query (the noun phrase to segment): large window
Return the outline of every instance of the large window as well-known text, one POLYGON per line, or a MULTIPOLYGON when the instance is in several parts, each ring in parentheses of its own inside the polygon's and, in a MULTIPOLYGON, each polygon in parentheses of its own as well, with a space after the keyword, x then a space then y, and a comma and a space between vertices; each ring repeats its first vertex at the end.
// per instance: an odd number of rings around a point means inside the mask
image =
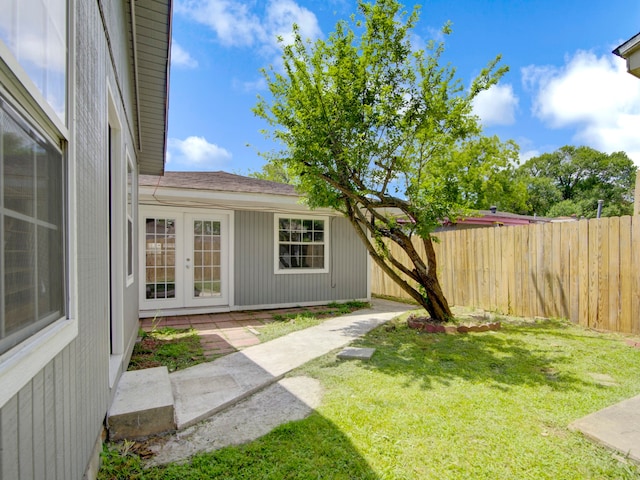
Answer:
POLYGON ((326 273, 328 269, 328 219, 324 217, 304 217, 275 215, 275 224, 276 238, 275 242, 276 250, 276 273, 326 273))
POLYGON ((64 170, 63 155, 54 144, 41 136, 0 97, 0 179, 2 187, 0 202, 0 253, 2 261, 0 267, 0 354, 6 351, 45 326, 65 316, 65 287, 64 190, 64 170))

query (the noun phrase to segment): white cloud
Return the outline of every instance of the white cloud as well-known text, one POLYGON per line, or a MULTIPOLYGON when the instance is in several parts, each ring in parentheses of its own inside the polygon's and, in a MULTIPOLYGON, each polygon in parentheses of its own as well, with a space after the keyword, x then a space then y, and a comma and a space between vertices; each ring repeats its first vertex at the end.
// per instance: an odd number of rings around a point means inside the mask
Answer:
POLYGON ((198 62, 185 50, 174 40, 171 46, 171 64, 177 66, 187 68, 195 68, 198 66, 198 62))
POLYGON ((233 83, 234 88, 240 90, 244 92, 258 92, 267 90, 268 86, 265 78, 261 77, 253 81, 240 81, 234 80, 233 83))
POLYGON ((306 8, 299 6, 294 0, 271 0, 267 7, 265 19, 265 28, 267 35, 266 41, 277 45, 276 37, 280 36, 285 44, 289 44, 293 42, 292 26, 296 24, 299 28, 300 35, 304 38, 316 39, 320 37, 322 33, 315 14, 306 8))
POLYGON ((243 2, 231 0, 185 0, 176 4, 176 13, 184 14, 197 22, 205 25, 214 31, 222 44, 228 46, 253 46, 256 36, 260 35, 262 29, 258 18, 249 11, 249 6, 243 2))
POLYGON ((314 39, 321 36, 321 31, 315 14, 309 10, 299 5, 293 0, 269 0, 262 12, 253 11, 260 2, 242 2, 238 0, 184 0, 176 5, 176 12, 187 16, 197 22, 208 26, 215 34, 220 43, 225 46, 248 47, 256 48, 260 51, 272 52, 277 46, 276 36, 282 36, 285 42, 291 41, 292 26, 295 22, 299 26, 302 37, 314 39))
POLYGON ((204 137, 190 136, 183 140, 172 138, 168 139, 167 164, 171 163, 172 170, 176 169, 185 170, 204 170, 208 171, 218 169, 232 157, 231 153, 225 149, 209 142, 204 137))
POLYGON ((473 113, 480 118, 484 126, 497 125, 512 125, 515 121, 515 114, 518 104, 518 99, 515 94, 511 85, 495 85, 490 88, 479 93, 474 100, 473 105, 473 113))
POLYGON ((626 72, 624 61, 611 55, 598 57, 591 52, 579 51, 567 59, 563 67, 531 66, 522 69, 523 83, 534 94, 533 115, 554 128, 575 128, 576 132, 573 139, 577 144, 587 145, 605 152, 625 151, 636 164, 640 163, 640 81, 626 72))

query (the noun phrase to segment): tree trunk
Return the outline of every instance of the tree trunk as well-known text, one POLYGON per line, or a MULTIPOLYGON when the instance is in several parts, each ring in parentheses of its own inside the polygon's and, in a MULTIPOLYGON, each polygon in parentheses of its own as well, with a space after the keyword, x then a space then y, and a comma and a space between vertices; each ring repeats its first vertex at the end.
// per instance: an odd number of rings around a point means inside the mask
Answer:
POLYGON ((424 308, 429 314, 433 322, 440 323, 445 323, 451 318, 452 314, 437 277, 437 264, 435 250, 430 236, 423 240, 426 256, 426 263, 417 252, 410 237, 400 231, 380 230, 375 227, 373 222, 365 222, 358 210, 347 201, 347 217, 350 221, 358 236, 364 244, 373 259, 387 275, 424 308), (407 266, 390 255, 382 255, 367 232, 382 234, 402 248, 409 258, 413 268, 407 266), (401 274, 417 283, 423 288, 423 293, 411 285, 401 274))
POLYGON ((427 297, 425 303, 428 305, 423 305, 429 313, 434 321, 439 322, 447 322, 452 316, 448 303, 441 288, 437 275, 437 263, 435 251, 433 246, 433 242, 429 236, 423 240, 426 253, 427 261, 427 274, 423 286, 425 289, 427 297))

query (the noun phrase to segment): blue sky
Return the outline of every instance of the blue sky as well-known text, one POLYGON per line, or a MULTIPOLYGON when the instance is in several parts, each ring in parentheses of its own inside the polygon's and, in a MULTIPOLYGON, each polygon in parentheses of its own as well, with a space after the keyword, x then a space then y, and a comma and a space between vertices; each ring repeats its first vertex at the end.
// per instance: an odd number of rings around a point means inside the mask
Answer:
MULTIPOLYGON (((452 21, 453 33, 445 38, 445 60, 457 69, 457 75, 467 87, 483 67, 498 54, 510 69, 498 85, 478 98, 474 110, 483 122, 485 134, 497 134, 502 140, 513 139, 518 143, 522 160, 568 145, 587 145, 604 152, 624 151, 640 166, 640 81, 626 72, 625 62, 611 53, 613 49, 640 31, 640 2, 633 0, 439 0, 415 2, 405 0, 404 5, 410 10, 417 3, 422 5, 419 23, 414 33, 420 42, 435 38, 446 21, 452 21)), ((346 19, 357 9, 355 0, 176 0, 174 4, 172 57, 171 69, 167 169, 200 171, 221 170, 241 174, 260 170, 265 161, 256 152, 273 150, 275 146, 264 139, 260 131, 267 125, 251 113, 258 94, 269 95, 259 69, 278 64, 281 55, 275 37, 290 33, 292 23, 298 24, 304 36, 325 39, 340 19, 346 19)))

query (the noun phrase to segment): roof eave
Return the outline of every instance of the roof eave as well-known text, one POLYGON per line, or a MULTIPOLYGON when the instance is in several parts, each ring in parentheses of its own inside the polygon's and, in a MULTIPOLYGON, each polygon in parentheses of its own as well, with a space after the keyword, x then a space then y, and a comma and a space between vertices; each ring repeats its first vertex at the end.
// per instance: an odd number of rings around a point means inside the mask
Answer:
POLYGON ((136 0, 131 2, 134 73, 138 127, 138 159, 140 174, 160 175, 164 173, 167 137, 170 54, 172 27, 172 0, 136 0))
POLYGON ((626 60, 627 70, 630 74, 640 78, 640 32, 633 37, 614 49, 612 53, 626 60))

